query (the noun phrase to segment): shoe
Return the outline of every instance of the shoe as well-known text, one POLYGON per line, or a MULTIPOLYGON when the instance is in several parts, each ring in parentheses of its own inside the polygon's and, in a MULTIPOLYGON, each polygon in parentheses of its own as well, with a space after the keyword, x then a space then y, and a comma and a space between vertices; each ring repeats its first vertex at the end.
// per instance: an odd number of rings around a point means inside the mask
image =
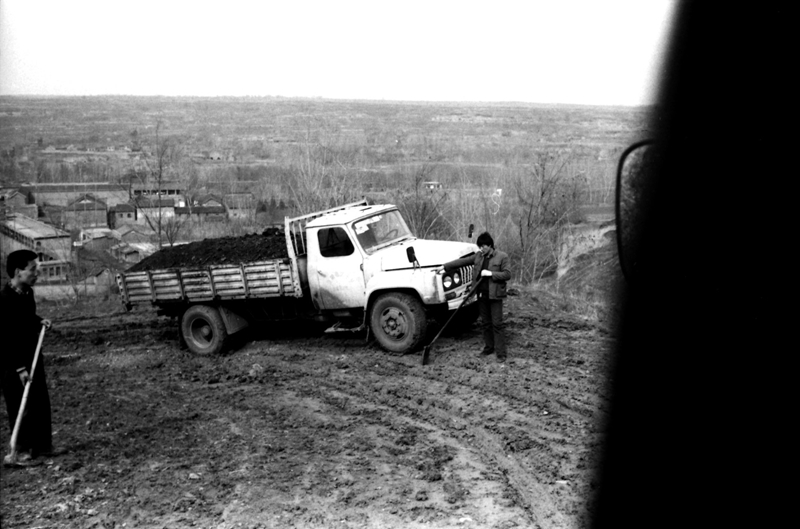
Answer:
POLYGON ((495 352, 491 349, 483 349, 479 355, 479 357, 483 358, 489 356, 493 354, 495 352))
POLYGON ((42 461, 38 461, 33 458, 30 452, 17 452, 13 458, 11 453, 5 456, 3 462, 4 466, 11 467, 27 467, 40 465, 42 461))
POLYGON ((40 451, 33 451, 33 457, 55 457, 63 455, 68 453, 68 449, 58 448, 51 446, 50 448, 40 451))
POLYGON ((504 364, 506 362, 506 358, 504 357, 498 357, 496 361, 500 364, 504 364))

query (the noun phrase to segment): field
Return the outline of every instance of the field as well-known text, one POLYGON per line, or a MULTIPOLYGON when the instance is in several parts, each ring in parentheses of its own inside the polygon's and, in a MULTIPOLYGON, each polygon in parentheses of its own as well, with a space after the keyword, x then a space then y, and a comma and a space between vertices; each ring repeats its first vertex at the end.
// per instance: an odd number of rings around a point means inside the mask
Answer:
MULTIPOLYGON (((476 358, 482 344, 477 328, 458 338, 442 337, 434 347, 434 365, 421 366, 419 355, 390 356, 360 335, 336 336, 309 333, 307 329, 265 329, 248 337, 234 353, 221 358, 201 358, 179 349, 176 326, 145 308, 127 313, 114 302, 69 306, 44 303, 39 312, 57 322, 44 343, 53 406, 55 441, 70 452, 28 469, 2 469, 2 526, 7 528, 118 527, 168 528, 412 528, 416 527, 545 528, 586 528, 608 399, 605 379, 613 343, 610 321, 580 317, 563 300, 540 291, 521 288, 507 303, 510 360, 505 366, 476 358)), ((9 439, 5 418, 0 425, 0 439, 9 439)))
POLYGON ((594 148, 599 155, 610 154, 643 130, 647 108, 546 105, 523 103, 418 103, 411 102, 262 98, 48 97, 0 96, 0 149, 49 147, 81 151, 104 152, 109 147, 128 147, 152 148, 157 124, 163 137, 176 139, 187 145, 191 154, 219 153, 225 162, 232 156, 240 162, 277 159, 288 149, 286 145, 324 134, 363 150, 370 162, 390 163, 404 156, 419 158, 425 152, 442 156, 442 161, 454 164, 461 162, 489 164, 502 161, 515 153, 521 156, 543 147, 581 147, 587 152, 594 148))
MULTIPOLYGON (((423 367, 417 354, 394 356, 381 351, 365 334, 325 335, 311 329, 282 326, 251 330, 230 354, 213 358, 196 357, 180 347, 176 324, 144 307, 126 313, 117 299, 79 299, 76 303, 41 302, 38 313, 55 321, 44 342, 56 443, 70 452, 28 469, 2 469, 0 516, 3 527, 72 528, 168 527, 251 528, 588 528, 610 390, 607 378, 614 348, 615 287, 619 270, 612 244, 582 255, 562 278, 544 274, 563 243, 568 214, 577 206, 609 203, 616 157, 627 144, 643 136, 645 109, 483 104, 439 104, 246 98, 4 98, 0 99, 0 165, 4 187, 27 181, 117 181, 151 164, 164 144, 174 148, 165 176, 185 181, 195 193, 252 192, 267 209, 305 212, 321 204, 367 194, 399 204, 417 235, 462 239, 468 222, 492 232, 499 247, 511 253, 514 273, 506 309, 510 361, 505 366, 476 358, 482 344, 477 326, 458 337, 444 335, 434 346, 434 364, 423 367), (421 193, 421 181, 441 181, 442 193, 421 193), (544 188, 551 193, 546 202, 531 201, 544 188)), ((219 236, 262 232, 264 216, 225 224, 219 236)), ((0 421, 0 440, 9 439, 7 420, 0 421)))

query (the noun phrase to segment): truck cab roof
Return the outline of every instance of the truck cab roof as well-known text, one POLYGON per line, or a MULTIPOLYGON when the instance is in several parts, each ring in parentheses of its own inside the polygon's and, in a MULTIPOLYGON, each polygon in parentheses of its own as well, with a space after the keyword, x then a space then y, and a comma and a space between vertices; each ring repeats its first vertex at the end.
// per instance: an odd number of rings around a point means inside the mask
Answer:
POLYGON ((309 221, 306 227, 309 228, 324 226, 347 224, 356 220, 378 213, 385 211, 395 210, 397 206, 389 204, 360 206, 349 208, 324 215, 309 221))

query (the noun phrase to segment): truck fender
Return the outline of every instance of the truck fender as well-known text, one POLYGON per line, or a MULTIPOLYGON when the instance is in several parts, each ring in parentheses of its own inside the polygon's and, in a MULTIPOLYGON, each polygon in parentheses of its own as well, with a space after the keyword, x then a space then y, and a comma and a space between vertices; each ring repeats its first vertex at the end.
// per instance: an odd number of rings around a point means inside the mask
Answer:
POLYGON ((401 293, 405 293, 415 297, 421 299, 419 292, 412 288, 384 288, 373 290, 368 294, 366 304, 364 308, 363 323, 366 327, 370 327, 370 315, 376 299, 384 294, 394 292, 401 293))
POLYGON ((435 272, 433 268, 423 269, 410 269, 398 270, 388 273, 374 275, 368 282, 366 286, 366 295, 368 303, 378 295, 387 291, 405 291, 414 295, 420 299, 424 305, 438 304, 445 302, 441 289, 439 276, 435 272))
POLYGON ((249 323, 246 319, 224 306, 220 306, 218 310, 221 316, 228 335, 232 335, 241 330, 249 326, 249 323))

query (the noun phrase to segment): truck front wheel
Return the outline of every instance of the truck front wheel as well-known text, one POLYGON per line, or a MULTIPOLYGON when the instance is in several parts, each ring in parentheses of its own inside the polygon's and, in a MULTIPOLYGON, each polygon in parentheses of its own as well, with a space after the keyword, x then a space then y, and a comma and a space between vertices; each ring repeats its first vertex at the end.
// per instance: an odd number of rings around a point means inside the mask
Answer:
POLYGON ((427 327, 427 318, 424 306, 418 299, 410 295, 402 293, 388 293, 380 296, 374 303, 370 317, 370 327, 380 345, 388 351, 396 353, 410 352, 419 348, 426 335, 427 327))
POLYGON ((204 305, 193 305, 187 309, 183 315, 181 323, 181 332, 188 348, 194 353, 200 355, 216 355, 225 351, 228 334, 221 316, 216 308, 204 305))

